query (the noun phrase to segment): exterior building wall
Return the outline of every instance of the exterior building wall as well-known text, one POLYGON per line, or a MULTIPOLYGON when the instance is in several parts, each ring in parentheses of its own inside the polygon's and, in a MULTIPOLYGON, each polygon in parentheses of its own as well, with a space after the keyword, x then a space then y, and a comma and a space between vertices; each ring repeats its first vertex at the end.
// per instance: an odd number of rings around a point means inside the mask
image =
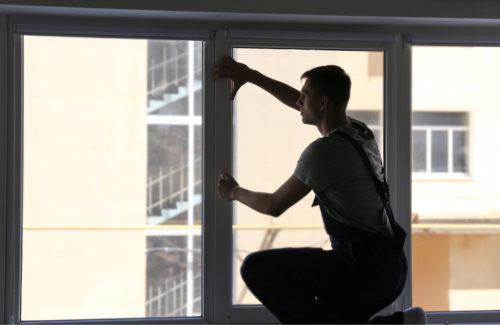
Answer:
POLYGON ((500 173, 496 172, 500 156, 500 144, 492 139, 492 130, 496 129, 496 121, 500 120, 500 98, 496 95, 500 85, 500 66, 497 62, 498 51, 494 51, 490 48, 440 48, 433 51, 418 52, 413 57, 413 111, 432 111, 447 112, 452 111, 467 112, 469 116, 469 174, 464 178, 413 179, 413 212, 418 214, 420 219, 432 218, 445 219, 500 219, 500 207, 498 203, 500 199, 500 173))

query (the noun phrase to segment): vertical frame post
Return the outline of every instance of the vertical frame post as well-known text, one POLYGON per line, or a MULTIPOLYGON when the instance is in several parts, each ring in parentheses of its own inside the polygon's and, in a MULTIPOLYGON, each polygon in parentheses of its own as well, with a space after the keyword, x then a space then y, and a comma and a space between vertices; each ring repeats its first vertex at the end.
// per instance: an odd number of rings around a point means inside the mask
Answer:
POLYGON ((408 276, 403 292, 396 302, 396 309, 404 309, 412 305, 411 274, 411 49, 404 34, 398 34, 386 53, 385 62, 385 114, 385 127, 386 169, 388 181, 391 187, 391 201, 397 220, 407 233, 407 237, 404 249, 408 262, 408 276))

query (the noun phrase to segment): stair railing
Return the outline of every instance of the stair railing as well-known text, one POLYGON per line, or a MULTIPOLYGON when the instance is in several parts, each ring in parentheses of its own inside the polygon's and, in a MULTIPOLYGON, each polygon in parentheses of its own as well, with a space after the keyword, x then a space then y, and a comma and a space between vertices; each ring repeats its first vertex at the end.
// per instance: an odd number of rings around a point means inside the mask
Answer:
MULTIPOLYGON (((162 207, 164 203, 172 204, 175 198, 179 198, 178 202, 186 199, 188 188, 187 180, 184 175, 188 168, 188 164, 184 162, 183 157, 179 167, 174 167, 170 166, 166 173, 161 166, 160 171, 156 178, 149 177, 147 185, 147 193, 148 197, 147 208, 148 215, 152 214, 154 208, 158 207, 162 207), (179 180, 178 189, 174 191, 174 176, 178 174, 179 180), (154 186, 158 186, 159 196, 158 194, 158 199, 154 200, 154 186), (165 183, 169 185, 165 188, 165 183)), ((194 186, 199 186, 202 182, 200 174, 194 182, 194 186)), ((201 157, 196 157, 194 160, 194 164, 201 163, 201 157)))

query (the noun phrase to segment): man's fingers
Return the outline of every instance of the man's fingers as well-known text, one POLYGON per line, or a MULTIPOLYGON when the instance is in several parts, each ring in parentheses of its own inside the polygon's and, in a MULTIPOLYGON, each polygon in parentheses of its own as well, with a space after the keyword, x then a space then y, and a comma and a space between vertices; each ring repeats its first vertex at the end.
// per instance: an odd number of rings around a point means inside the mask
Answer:
POLYGON ((242 86, 245 83, 238 82, 234 82, 233 84, 233 88, 231 96, 231 99, 234 100, 236 94, 242 86))

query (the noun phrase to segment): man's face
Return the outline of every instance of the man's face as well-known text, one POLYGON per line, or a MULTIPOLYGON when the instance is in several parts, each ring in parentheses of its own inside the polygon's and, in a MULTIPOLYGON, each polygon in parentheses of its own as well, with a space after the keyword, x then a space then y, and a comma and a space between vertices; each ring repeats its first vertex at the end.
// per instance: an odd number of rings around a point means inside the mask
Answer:
POLYGON ((317 125, 321 119, 320 101, 320 97, 316 95, 316 91, 312 87, 308 78, 306 80, 301 90, 301 94, 299 98, 296 103, 299 108, 302 118, 302 123, 307 124, 317 125))

